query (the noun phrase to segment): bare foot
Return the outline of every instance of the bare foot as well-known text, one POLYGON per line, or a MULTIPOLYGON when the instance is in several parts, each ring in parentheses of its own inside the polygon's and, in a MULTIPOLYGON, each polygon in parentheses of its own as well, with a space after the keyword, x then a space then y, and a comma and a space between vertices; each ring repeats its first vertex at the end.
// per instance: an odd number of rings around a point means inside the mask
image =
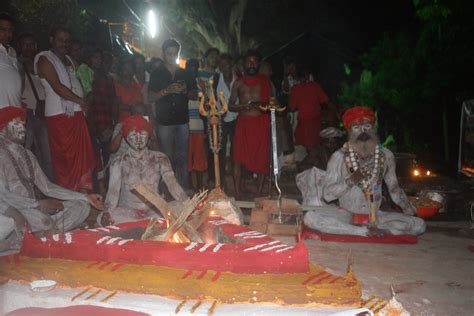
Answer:
POLYGON ((388 233, 386 230, 380 229, 375 226, 369 225, 368 228, 368 237, 383 237, 388 233))

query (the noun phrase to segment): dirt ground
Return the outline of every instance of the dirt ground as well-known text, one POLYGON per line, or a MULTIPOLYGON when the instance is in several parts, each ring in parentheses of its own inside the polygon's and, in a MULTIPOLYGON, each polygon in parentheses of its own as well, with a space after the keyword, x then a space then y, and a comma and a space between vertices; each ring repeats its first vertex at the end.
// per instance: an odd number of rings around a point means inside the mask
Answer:
MULTIPOLYGON (((449 190, 456 193, 450 195, 449 208, 445 213, 439 214, 427 222, 427 232, 419 238, 418 245, 391 245, 324 242, 311 240, 304 241, 308 248, 311 261, 326 268, 331 273, 344 274, 347 268, 348 258, 352 253, 354 271, 361 282, 364 299, 374 295, 387 299, 391 298, 391 286, 397 294, 397 299, 414 315, 474 315, 474 253, 467 248, 474 243, 474 231, 471 220, 469 206, 474 200, 474 183, 470 180, 439 176, 434 178, 413 180, 400 178, 401 187, 407 192, 413 194, 428 189, 449 190)), ((301 200, 301 196, 294 181, 295 171, 283 173, 279 183, 285 197, 301 200)), ((247 176, 246 184, 248 191, 243 193, 243 200, 253 200, 255 189, 251 177, 247 176)), ((287 243, 294 243, 293 237, 272 236, 287 243)), ((225 192, 232 197, 232 186, 228 185, 225 192)), ((248 221, 250 210, 243 210, 248 221)), ((227 177, 227 183, 231 185, 231 178, 227 177)), ((277 196, 274 188, 273 197, 277 196)))
MULTIPOLYGON (((361 282, 364 299, 374 295, 387 299, 391 298, 391 285, 397 294, 397 298, 412 315, 474 315, 474 253, 468 250, 468 246, 474 243, 474 239, 456 235, 453 230, 445 231, 429 226, 428 232, 421 236, 417 245, 389 245, 323 242, 310 240, 304 241, 308 248, 311 261, 326 268, 330 273, 344 274, 347 268, 348 258, 352 253, 354 271, 361 282)), ((467 222, 457 224, 457 230, 469 227, 467 222)), ((293 238, 285 237, 275 237, 291 243, 293 238)))

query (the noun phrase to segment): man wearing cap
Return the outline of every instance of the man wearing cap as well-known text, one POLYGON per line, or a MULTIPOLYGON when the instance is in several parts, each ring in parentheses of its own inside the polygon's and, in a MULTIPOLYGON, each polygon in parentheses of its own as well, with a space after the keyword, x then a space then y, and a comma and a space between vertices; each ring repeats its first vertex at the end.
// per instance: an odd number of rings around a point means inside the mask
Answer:
POLYGON ((395 235, 407 234, 412 235, 422 234, 425 230, 425 222, 420 218, 414 217, 416 209, 408 200, 405 193, 399 186, 395 171, 395 159, 392 152, 381 146, 374 127, 375 117, 374 113, 370 108, 358 106, 350 109, 344 113, 343 122, 350 139, 337 151, 331 157, 328 163, 326 178, 323 187, 323 198, 328 202, 338 200, 340 208, 309 212, 305 217, 305 225, 325 233, 367 236, 388 233, 395 235), (402 210, 404 214, 393 212, 383 212, 379 210, 382 200, 382 181, 385 181, 392 199, 402 210), (370 209, 376 209, 376 222, 368 226, 370 209))
POLYGON ((94 194, 87 195, 65 189, 50 182, 41 169, 36 158, 29 149, 24 148, 26 132, 25 122, 26 118, 26 110, 21 108, 13 107, 0 108, 0 159, 2 163, 0 169, 0 237, 8 240, 12 237, 16 240, 16 244, 9 243, 11 247, 20 246, 23 227, 25 220, 33 233, 40 236, 48 234, 69 231, 79 226, 88 217, 90 209, 89 203, 98 209, 102 208, 101 196, 94 194), (16 238, 9 235, 8 229, 16 230, 16 238), (12 221, 5 220, 5 216, 13 219, 16 226, 11 227, 12 221))
POLYGON ((142 183, 152 190, 158 193, 158 186, 162 177, 170 193, 176 201, 183 202, 188 198, 176 179, 169 160, 167 156, 161 152, 148 150, 147 146, 151 132, 151 127, 147 120, 141 116, 137 115, 133 115, 125 119, 122 123, 122 131, 123 137, 129 145, 128 151, 113 161, 110 168, 110 173, 109 186, 105 202, 106 213, 98 218, 99 223, 105 225, 111 223, 119 223, 142 220, 146 218, 161 217, 136 195, 132 191, 132 185, 138 182, 142 183))

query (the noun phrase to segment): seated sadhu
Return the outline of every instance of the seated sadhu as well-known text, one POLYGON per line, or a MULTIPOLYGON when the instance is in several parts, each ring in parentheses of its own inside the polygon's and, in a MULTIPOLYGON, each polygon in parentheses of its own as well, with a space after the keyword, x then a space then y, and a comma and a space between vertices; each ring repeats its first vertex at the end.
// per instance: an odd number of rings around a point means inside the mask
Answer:
POLYGON ((20 246, 23 230, 23 226, 26 222, 32 232, 39 236, 71 230, 81 225, 89 215, 90 209, 90 204, 97 208, 102 210, 102 199, 99 195, 93 194, 86 195, 63 188, 49 181, 41 169, 39 164, 32 152, 24 147, 26 131, 25 125, 26 115, 26 109, 14 107, 0 108, 0 251, 20 246))
POLYGON ((395 171, 395 159, 393 153, 381 145, 374 126, 375 118, 374 112, 366 107, 354 107, 344 112, 343 123, 348 132, 349 140, 337 151, 332 155, 328 163, 326 176, 323 188, 323 198, 328 202, 338 200, 339 208, 330 208, 307 213, 304 220, 307 226, 325 233, 367 236, 387 233, 395 235, 418 235, 425 232, 425 223, 421 218, 415 217, 416 209, 408 200, 406 195, 399 185, 395 171), (379 210, 382 200, 382 182, 386 184, 393 202, 401 208, 404 213, 392 212, 383 212, 379 210), (371 209, 375 215, 373 224, 368 220, 371 209))
POLYGON ((139 182, 143 184, 153 191, 158 192, 160 180, 162 179, 166 185, 171 196, 178 202, 183 202, 188 199, 187 195, 179 184, 176 179, 169 160, 166 155, 158 151, 149 150, 147 146, 152 132, 151 127, 147 120, 141 116, 137 115, 133 115, 122 121, 122 131, 123 137, 128 145, 128 149, 125 153, 118 157, 111 163, 110 172, 109 186, 105 202, 105 208, 106 212, 97 219, 100 224, 119 223, 142 220, 147 218, 162 217, 158 214, 138 196, 133 192, 132 185, 139 182))

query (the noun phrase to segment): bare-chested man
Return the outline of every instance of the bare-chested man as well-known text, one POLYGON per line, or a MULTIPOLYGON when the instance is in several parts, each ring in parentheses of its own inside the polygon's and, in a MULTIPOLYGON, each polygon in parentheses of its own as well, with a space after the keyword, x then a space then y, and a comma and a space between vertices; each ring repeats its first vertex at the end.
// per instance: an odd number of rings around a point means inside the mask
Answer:
POLYGON ((371 109, 364 107, 355 107, 346 111, 343 117, 343 123, 349 134, 349 140, 343 147, 332 155, 328 163, 325 181, 323 188, 323 197, 328 202, 338 200, 340 208, 313 211, 306 214, 304 220, 306 225, 310 227, 326 233, 356 235, 378 235, 388 232, 394 235, 419 235, 425 231, 425 223, 421 218, 415 217, 416 209, 408 200, 406 195, 399 186, 395 171, 395 158, 391 151, 381 146, 374 127, 375 115, 371 109), (392 200, 402 209, 403 213, 378 211, 382 201, 382 181, 387 185, 392 200), (367 222, 371 207, 376 211, 376 221, 374 225, 365 225, 361 222, 367 222))
POLYGON ((151 132, 151 127, 147 120, 141 116, 135 115, 127 118, 122 122, 122 130, 123 136, 128 145, 128 151, 113 161, 110 170, 110 175, 109 186, 105 202, 105 206, 106 212, 103 216, 98 218, 98 222, 104 225, 111 223, 119 224, 118 223, 141 220, 146 218, 161 217, 136 195, 132 191, 132 185, 138 182, 142 183, 155 192, 158 192, 158 185, 162 177, 170 193, 176 201, 183 202, 188 198, 176 179, 167 156, 161 152, 148 150, 147 146, 151 132))
POLYGON ((249 50, 244 57, 244 68, 245 72, 241 78, 232 85, 231 95, 229 101, 229 107, 231 111, 239 112, 236 125, 233 150, 235 198, 240 199, 241 189, 241 167, 244 167, 250 171, 255 172, 258 176, 258 194, 262 193, 263 184, 265 175, 269 173, 270 167, 270 116, 261 112, 258 106, 269 102, 270 97, 274 96, 274 90, 272 84, 265 75, 258 74, 258 70, 260 61, 260 55, 257 51, 249 50))

